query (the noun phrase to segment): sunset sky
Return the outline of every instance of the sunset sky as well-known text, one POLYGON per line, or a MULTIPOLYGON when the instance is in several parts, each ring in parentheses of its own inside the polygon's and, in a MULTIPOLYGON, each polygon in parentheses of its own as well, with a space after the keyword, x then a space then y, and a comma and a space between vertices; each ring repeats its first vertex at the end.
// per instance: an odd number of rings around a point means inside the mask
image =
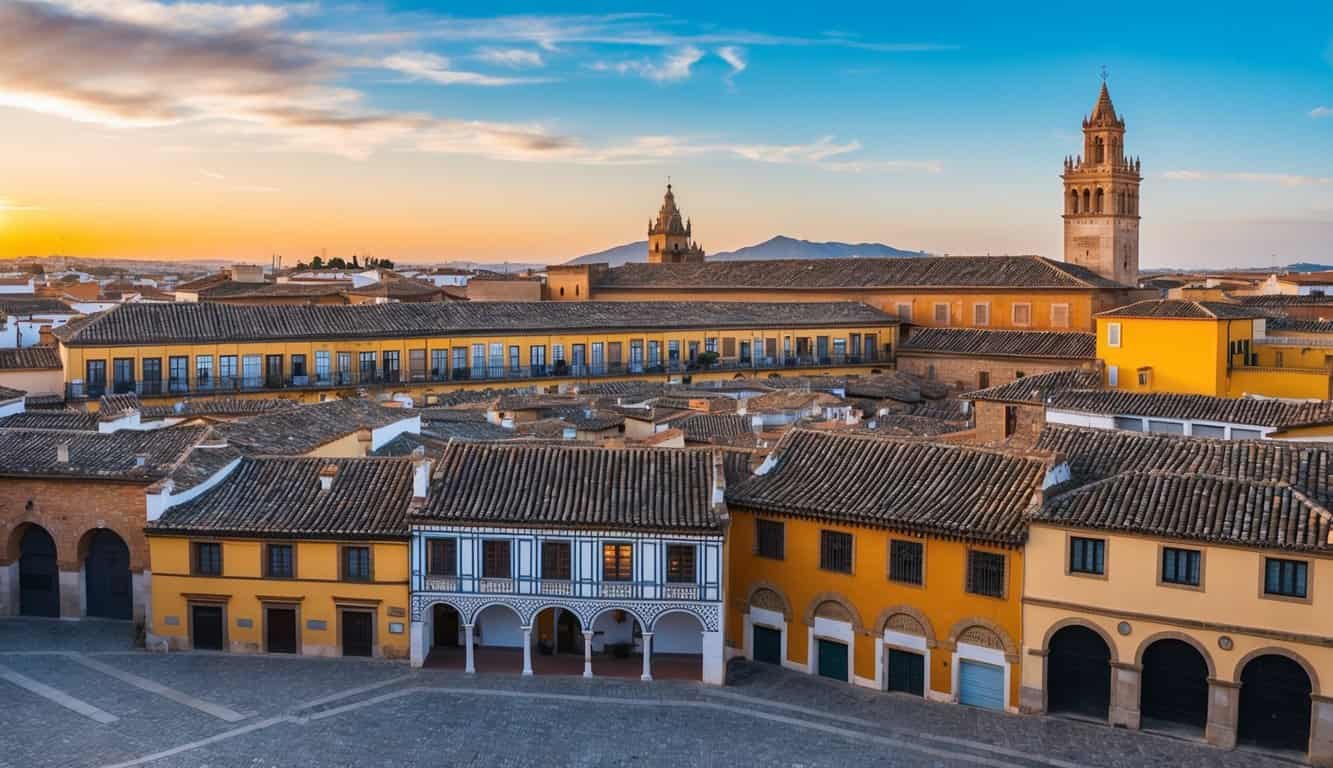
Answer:
POLYGON ((669 174, 697 237, 709 251, 727 250, 781 234, 816 240, 873 241, 935 253, 1060 253, 1062 157, 1080 151, 1079 120, 1092 108, 1104 64, 1116 106, 1128 121, 1126 150, 1143 158, 1143 267, 1266 264, 1333 258, 1333 3, 1210 3, 1201 11, 1172 10, 1177 4, 816 3, 676 2, 633 7, 596 2, 539 3, 161 2, 154 0, 0 0, 0 257, 48 255, 265 261, 276 251, 289 261, 358 252, 400 260, 557 261, 642 238, 669 174))

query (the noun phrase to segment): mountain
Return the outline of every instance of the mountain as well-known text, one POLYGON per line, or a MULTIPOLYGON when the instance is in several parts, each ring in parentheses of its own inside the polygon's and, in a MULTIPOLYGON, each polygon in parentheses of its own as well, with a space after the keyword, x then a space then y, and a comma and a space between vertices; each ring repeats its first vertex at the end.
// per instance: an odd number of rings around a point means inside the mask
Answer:
MULTIPOLYGON (((920 251, 909 251, 878 243, 858 243, 826 242, 820 243, 783 236, 775 236, 767 241, 735 250, 707 255, 709 261, 800 259, 915 257, 927 255, 920 251)), ((640 241, 577 257, 566 264, 581 264, 605 262, 614 267, 625 263, 646 261, 647 241, 640 241)))

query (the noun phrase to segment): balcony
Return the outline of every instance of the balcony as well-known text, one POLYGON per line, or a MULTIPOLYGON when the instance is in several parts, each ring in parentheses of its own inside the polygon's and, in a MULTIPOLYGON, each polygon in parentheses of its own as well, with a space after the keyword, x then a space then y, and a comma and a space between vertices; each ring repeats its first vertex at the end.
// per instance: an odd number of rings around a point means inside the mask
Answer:
POLYGON ((413 574, 414 591, 485 594, 483 595, 533 595, 604 600, 638 600, 713 601, 720 600, 720 585, 716 583, 690 583, 549 579, 527 577, 505 578, 424 574, 418 571, 413 574))

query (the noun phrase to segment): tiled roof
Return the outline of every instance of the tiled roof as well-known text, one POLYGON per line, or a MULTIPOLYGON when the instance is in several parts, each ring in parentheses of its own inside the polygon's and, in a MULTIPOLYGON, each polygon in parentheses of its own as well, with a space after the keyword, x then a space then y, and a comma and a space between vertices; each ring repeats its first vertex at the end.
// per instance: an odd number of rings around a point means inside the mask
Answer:
POLYGON ((312 458, 246 458, 214 487, 194 499, 166 510, 162 517, 146 526, 150 533, 179 532, 303 538, 407 538, 406 516, 413 497, 413 462, 407 459, 387 458, 340 459, 312 458), (321 489, 320 472, 330 466, 338 468, 329 491, 321 489))
POLYGON ((98 416, 102 420, 109 420, 117 418, 133 411, 141 411, 141 404, 136 393, 125 393, 123 394, 111 394, 103 395, 99 400, 98 416))
POLYGON ((1276 307, 1310 305, 1308 306, 1333 306, 1333 294, 1325 295, 1290 295, 1276 294, 1271 295, 1239 296, 1235 297, 1238 302, 1246 306, 1255 307, 1276 307))
POLYGON ((471 442, 488 441, 503 441, 519 439, 523 437, 511 430, 483 421, 478 422, 470 421, 432 421, 423 424, 422 434, 439 440, 455 440, 471 442))
POLYGON ((1097 317, 1157 318, 1180 319, 1249 319, 1267 317, 1263 313, 1239 304, 1216 301, 1162 300, 1141 301, 1099 313, 1097 317))
POLYGON ((350 281, 326 281, 319 283, 231 283, 223 290, 220 286, 205 293, 203 298, 207 300, 265 298, 315 298, 340 295, 350 288, 350 281))
POLYGON ((888 439, 856 434, 798 429, 788 432, 770 459, 777 462, 768 472, 728 488, 728 503, 752 509, 1009 545, 1020 544, 1025 538, 1024 517, 1044 483, 1048 463, 1042 459, 990 450, 914 440, 888 439))
POLYGON ((173 405, 141 407, 141 416, 147 419, 210 417, 227 417, 253 415, 300 407, 296 401, 279 398, 202 397, 183 400, 173 405))
POLYGON ((716 531, 721 527, 719 511, 711 502, 713 482, 712 449, 603 448, 483 443, 454 443, 447 448, 434 477, 427 506, 418 513, 425 522, 465 522, 530 526, 592 526, 611 530, 716 531))
POLYGON ((234 422, 214 426, 216 432, 249 454, 284 456, 295 456, 307 453, 332 441, 366 428, 377 428, 416 416, 416 411, 385 407, 365 399, 343 399, 276 411, 234 422))
POLYGON ((21 297, 10 295, 0 295, 0 311, 11 316, 23 316, 33 314, 78 314, 75 310, 61 300, 49 298, 21 297))
POLYGON ((959 328, 919 328, 912 331, 909 337, 899 345, 899 354, 937 354, 999 357, 1093 359, 1096 355, 1096 337, 1094 333, 1053 331, 989 330, 959 328))
POLYGON ((30 411, 33 410, 65 410, 65 404, 63 395, 59 394, 30 395, 25 398, 25 409, 30 411))
POLYGON ((746 409, 753 413, 803 411, 818 407, 834 406, 843 402, 834 395, 825 392, 793 390, 781 390, 750 398, 746 402, 746 409))
POLYGON ((733 414, 695 414, 675 422, 671 425, 683 430, 687 442, 704 442, 725 441, 740 436, 753 436, 754 431, 751 417, 733 414))
POLYGON ((1328 538, 1333 531, 1333 516, 1324 506, 1284 482, 1253 481, 1203 474, 1150 471, 1122 474, 1077 489, 1050 500, 1032 519, 1088 529, 1135 532, 1175 539, 1228 543, 1269 549, 1323 551, 1333 549, 1328 538))
POLYGON ((908 414, 891 414, 878 415, 862 423, 858 428, 889 436, 905 436, 932 437, 969 429, 971 425, 968 421, 950 420, 933 417, 908 414), (869 426, 869 422, 875 423, 873 428, 869 426))
POLYGON ((805 290, 822 290, 842 288, 910 287, 917 288, 987 288, 1062 289, 1125 288, 1080 266, 1034 256, 975 257, 853 258, 807 260, 715 261, 675 264, 632 263, 593 273, 594 286, 604 288, 697 288, 724 289, 751 288, 805 290))
POLYGON ((872 376, 848 378, 843 386, 848 397, 861 398, 873 400, 892 400, 903 403, 918 403, 926 399, 933 400, 945 397, 948 393, 948 387, 941 382, 933 381, 908 373, 895 370, 872 376))
POLYGON ((893 324, 896 319, 861 302, 806 303, 712 302, 451 302, 370 304, 343 306, 256 306, 213 303, 123 304, 90 318, 87 322, 63 326, 54 332, 68 346, 87 346, 260 341, 283 339, 403 338, 530 331, 546 333, 579 329, 738 328, 773 325, 785 328, 893 324))
POLYGON ((1315 272, 1295 272, 1276 276, 1279 281, 1300 285, 1333 285, 1333 271, 1319 271, 1315 272))
POLYGON ((1288 401, 1271 399, 1214 397, 1205 395, 1158 392, 1128 392, 1117 390, 1086 389, 1057 392, 1048 400, 1048 407, 1052 409, 1104 414, 1114 414, 1196 421, 1208 421, 1279 428, 1333 423, 1333 401, 1288 401))
POLYGON ((963 394, 961 399, 1015 402, 1039 403, 1059 392, 1071 389, 1089 389, 1101 386, 1101 372, 1078 369, 1070 369, 1029 376, 1007 383, 963 394))
POLYGON ((1280 317, 1269 319, 1266 323, 1266 331, 1269 336, 1278 335, 1283 331, 1288 331, 1306 333, 1333 333, 1333 321, 1327 320, 1316 320, 1280 317))
POLYGON ((429 283, 409 278, 389 278, 358 288, 349 288, 345 292, 352 295, 394 298, 413 298, 417 299, 440 295, 454 297, 452 293, 446 291, 429 283))
POLYGON ((102 479, 151 481, 164 476, 206 433, 206 428, 172 428, 146 431, 123 430, 108 434, 89 431, 18 430, 10 429, 0 430, 0 475, 19 476, 57 476, 102 479), (57 460, 57 446, 62 443, 69 444, 69 461, 63 464, 57 460), (141 467, 135 466, 138 454, 146 454, 146 463, 141 467))
POLYGON ((26 391, 0 386, 0 402, 14 400, 26 397, 26 391))
POLYGON ((55 347, 49 346, 35 346, 19 348, 0 349, 0 370, 62 370, 62 365, 59 354, 55 347))
POLYGON ((1277 441, 1232 441, 1145 434, 1119 430, 1080 428, 1048 424, 1041 433, 1036 448, 1066 456, 1075 483, 1092 482, 1119 474, 1156 470, 1176 474, 1212 475, 1254 482, 1282 482, 1295 487, 1325 507, 1333 500, 1333 447, 1277 441))
POLYGON ((73 430, 98 431, 98 414, 75 411, 38 410, 30 411, 26 411, 0 419, 0 429, 16 429, 73 430))

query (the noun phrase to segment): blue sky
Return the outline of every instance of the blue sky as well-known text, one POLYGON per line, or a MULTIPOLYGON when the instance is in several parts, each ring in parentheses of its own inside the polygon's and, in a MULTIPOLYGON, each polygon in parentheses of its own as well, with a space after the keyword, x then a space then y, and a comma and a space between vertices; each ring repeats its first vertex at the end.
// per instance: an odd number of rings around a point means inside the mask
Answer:
POLYGON ((850 4, 670 3, 656 8, 594 3, 428 3, 272 2, 178 4, 153 0, 11 0, 0 30, 0 113, 19 137, 0 157, 15 173, 0 188, 0 257, 46 248, 95 254, 241 257, 362 249, 406 259, 558 260, 639 238, 669 174, 706 248, 729 250, 779 233, 819 240, 873 240, 941 253, 1033 252, 1060 257, 1060 160, 1080 149, 1079 119, 1092 107, 1104 64, 1116 106, 1128 120, 1127 151, 1144 159, 1142 260, 1149 268, 1333 259, 1333 4, 1117 4, 1080 13, 1069 4, 850 4), (208 217, 186 243, 176 217, 208 217), (73 165, 32 160, 34 143, 54 156, 79 158, 73 165), (53 74, 32 75, 37 56, 51 56, 53 74))

